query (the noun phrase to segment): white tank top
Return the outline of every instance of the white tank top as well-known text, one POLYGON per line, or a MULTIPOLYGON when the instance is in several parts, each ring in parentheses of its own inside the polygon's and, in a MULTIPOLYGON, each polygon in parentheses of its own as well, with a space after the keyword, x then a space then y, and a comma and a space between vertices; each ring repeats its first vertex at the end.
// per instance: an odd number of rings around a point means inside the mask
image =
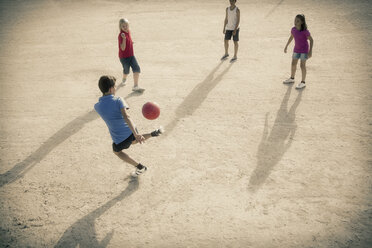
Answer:
POLYGON ((225 28, 227 30, 235 30, 236 25, 238 20, 237 15, 237 8, 235 5, 235 7, 232 11, 229 6, 227 9, 227 17, 228 21, 225 28))

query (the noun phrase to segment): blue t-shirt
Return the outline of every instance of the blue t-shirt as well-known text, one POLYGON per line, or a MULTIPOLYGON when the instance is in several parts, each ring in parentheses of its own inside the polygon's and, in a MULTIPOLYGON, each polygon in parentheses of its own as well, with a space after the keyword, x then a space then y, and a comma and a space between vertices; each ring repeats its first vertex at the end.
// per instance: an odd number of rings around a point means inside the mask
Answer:
POLYGON ((130 136, 132 132, 122 116, 121 109, 124 108, 128 109, 128 107, 123 99, 119 97, 115 97, 114 95, 107 95, 99 98, 99 102, 94 105, 94 107, 97 112, 102 118, 105 122, 108 127, 112 139, 115 144, 119 144, 130 136))

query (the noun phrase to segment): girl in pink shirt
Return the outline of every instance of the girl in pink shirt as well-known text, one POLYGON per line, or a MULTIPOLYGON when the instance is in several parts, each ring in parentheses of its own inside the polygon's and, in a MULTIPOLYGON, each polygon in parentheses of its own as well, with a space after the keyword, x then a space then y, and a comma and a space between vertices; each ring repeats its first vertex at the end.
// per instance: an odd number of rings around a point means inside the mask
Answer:
POLYGON ((291 29, 291 34, 285 47, 284 52, 287 53, 288 46, 294 38, 295 42, 295 45, 292 58, 291 73, 291 77, 282 83, 289 84, 295 82, 294 78, 298 61, 300 58, 300 65, 302 73, 302 80, 296 87, 296 89, 301 89, 306 86, 305 82, 306 76, 306 60, 312 57, 313 39, 310 34, 307 28, 306 20, 304 15, 297 15, 294 22, 295 26, 291 29), (309 47, 308 40, 310 41, 310 49, 309 47))

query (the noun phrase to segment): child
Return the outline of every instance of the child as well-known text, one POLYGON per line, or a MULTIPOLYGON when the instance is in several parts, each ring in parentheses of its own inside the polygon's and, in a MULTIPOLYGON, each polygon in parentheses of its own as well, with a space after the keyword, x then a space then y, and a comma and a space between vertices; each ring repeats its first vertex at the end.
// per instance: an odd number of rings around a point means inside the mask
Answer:
POLYGON ((141 135, 138 132, 128 113, 129 108, 126 104, 124 100, 118 97, 115 97, 115 85, 116 79, 111 76, 102 76, 99 80, 99 87, 103 95, 95 105, 94 107, 97 112, 105 122, 108 128, 113 141, 112 145, 114 154, 124 161, 136 167, 136 171, 131 174, 135 177, 146 171, 147 167, 138 162, 122 151, 124 149, 128 149, 133 144, 142 143, 149 138, 158 136, 163 133, 162 127, 150 133, 141 135))
POLYGON ((240 13, 240 12, 239 8, 234 4, 236 4, 236 0, 229 0, 230 2, 230 7, 226 7, 226 14, 224 22, 223 33, 225 36, 224 41, 225 53, 221 60, 225 60, 229 56, 228 51, 229 44, 229 40, 231 40, 231 36, 233 36, 234 46, 234 57, 229 61, 234 63, 237 59, 238 46, 239 36, 240 13))
POLYGON ((130 66, 132 68, 134 81, 134 86, 132 89, 133 91, 142 92, 145 90, 139 87, 138 84, 140 69, 133 50, 133 43, 129 29, 129 21, 125 19, 120 19, 119 23, 119 27, 120 31, 118 38, 119 48, 119 57, 123 67, 123 75, 122 84, 124 87, 126 80, 127 76, 129 73, 130 66))
POLYGON ((285 47, 284 52, 287 53, 288 46, 294 38, 295 40, 295 45, 292 60, 291 73, 291 77, 282 83, 289 84, 295 82, 294 78, 298 61, 299 59, 301 60, 300 65, 302 73, 302 80, 296 87, 296 89, 301 89, 306 87, 305 81, 306 77, 306 60, 312 57, 313 39, 310 34, 307 28, 306 20, 304 15, 297 15, 294 22, 295 26, 291 31, 291 35, 285 47), (310 50, 307 40, 310 39, 310 50))

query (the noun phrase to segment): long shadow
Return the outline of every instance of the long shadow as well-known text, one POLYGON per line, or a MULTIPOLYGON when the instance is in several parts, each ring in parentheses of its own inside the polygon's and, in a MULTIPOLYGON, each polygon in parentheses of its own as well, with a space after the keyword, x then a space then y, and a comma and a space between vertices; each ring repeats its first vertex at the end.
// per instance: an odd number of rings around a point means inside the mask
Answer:
MULTIPOLYGON (((76 133, 83 128, 85 124, 95 120, 99 117, 94 109, 76 118, 68 123, 49 138, 36 150, 26 158, 22 161, 13 166, 10 170, 0 175, 0 187, 5 185, 11 183, 20 178, 37 164, 41 161, 53 150, 67 139, 76 133)), ((133 92, 124 97, 125 101, 126 100, 132 97, 137 96, 142 94, 133 92)), ((121 84, 117 88, 118 91, 121 87, 121 84)))
POLYGON ((165 128, 166 131, 164 135, 165 136, 169 135, 176 126, 178 124, 179 120, 185 117, 193 114, 200 106, 204 101, 210 92, 210 91, 214 89, 218 83, 222 80, 223 76, 228 72, 232 65, 232 63, 227 67, 219 74, 216 76, 214 75, 223 63, 223 61, 221 61, 208 75, 204 80, 194 87, 192 91, 191 91, 177 108, 175 112, 175 116, 172 121, 167 124, 165 128))
POLYGON ((102 248, 106 247, 109 243, 113 235, 114 229, 104 237, 101 242, 98 241, 95 229, 95 220, 102 215, 109 209, 118 202, 129 196, 138 189, 139 182, 137 178, 131 178, 126 189, 117 196, 106 203, 75 222, 65 231, 54 248, 76 247, 85 248, 102 248))
POLYGON ((287 150, 291 145, 297 126, 295 120, 295 112, 301 100, 302 95, 302 91, 299 91, 297 98, 289 110, 287 110, 291 91, 292 89, 292 84, 287 90, 282 101, 273 126, 269 135, 268 128, 268 113, 266 114, 263 135, 257 151, 257 165, 250 178, 248 190, 255 192, 262 186, 270 174, 273 168, 281 159, 287 150))
POLYGON ((269 12, 265 15, 265 18, 268 18, 284 1, 285 0, 280 0, 269 12))

